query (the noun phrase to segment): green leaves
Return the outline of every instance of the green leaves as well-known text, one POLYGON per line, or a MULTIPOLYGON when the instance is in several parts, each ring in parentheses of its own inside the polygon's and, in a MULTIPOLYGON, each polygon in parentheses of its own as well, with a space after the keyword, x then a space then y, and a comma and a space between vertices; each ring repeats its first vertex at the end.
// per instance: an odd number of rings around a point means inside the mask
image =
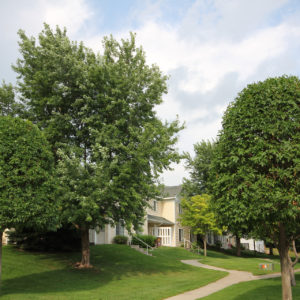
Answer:
POLYGON ((268 232, 279 222, 285 223, 292 234, 298 226, 299 211, 293 203, 298 203, 300 192, 299 179, 300 135, 299 127, 300 121, 300 82, 298 78, 284 76, 248 85, 228 108, 223 117, 223 128, 219 136, 213 161, 212 188, 214 207, 222 224, 228 225, 230 230, 235 231, 229 226, 237 224, 249 233, 253 229, 259 232, 259 227, 269 228, 268 232))
POLYGON ((9 228, 21 226, 43 227, 47 228, 56 225, 57 220, 56 216, 55 189, 55 181, 53 175, 53 157, 48 144, 44 136, 37 127, 30 122, 16 118, 8 117, 0 117, 0 217, 0 226, 3 228, 9 228))

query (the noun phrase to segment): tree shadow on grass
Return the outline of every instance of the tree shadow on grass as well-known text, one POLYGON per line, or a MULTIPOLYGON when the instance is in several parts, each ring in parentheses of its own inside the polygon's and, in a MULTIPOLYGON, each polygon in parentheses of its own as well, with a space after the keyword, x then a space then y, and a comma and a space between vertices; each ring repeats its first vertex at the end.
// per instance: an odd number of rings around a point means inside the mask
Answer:
MULTIPOLYGON (((127 247, 116 246, 113 252, 111 244, 109 247, 102 246, 100 252, 98 247, 92 248, 91 262, 94 267, 93 269, 76 269, 72 266, 80 257, 80 253, 60 254, 48 254, 37 255, 36 263, 45 264, 45 267, 40 273, 33 269, 32 274, 28 274, 30 270, 12 278, 4 279, 3 282, 1 295, 26 294, 43 294, 50 293, 86 291, 100 288, 112 281, 116 281, 129 277, 143 275, 154 275, 158 274, 167 276, 172 273, 195 271, 193 267, 183 264, 178 261, 168 260, 163 257, 150 257, 135 251, 127 247), (49 263, 49 257, 59 263, 54 270, 49 263)), ((28 269, 31 267, 29 262, 28 269)))

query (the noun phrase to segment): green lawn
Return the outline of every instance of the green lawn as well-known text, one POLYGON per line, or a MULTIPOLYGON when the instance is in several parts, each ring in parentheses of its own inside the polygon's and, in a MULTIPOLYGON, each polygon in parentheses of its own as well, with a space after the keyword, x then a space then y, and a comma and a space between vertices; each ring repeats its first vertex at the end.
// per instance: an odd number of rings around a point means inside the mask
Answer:
MULTIPOLYGON (((200 299, 202 300, 240 300, 238 299, 247 300, 281 300, 281 278, 276 278, 274 279, 260 280, 245 282, 231 286, 223 290, 206 297, 200 299)), ((293 300, 300 300, 300 284, 299 286, 300 278, 300 274, 296 275, 297 286, 293 287, 293 300)))
MULTIPOLYGON (((279 257, 271 256, 271 259, 256 258, 250 257, 238 257, 229 255, 214 251, 208 251, 208 257, 201 256, 201 259, 199 259, 199 262, 210 265, 226 269, 234 270, 247 271, 252 273, 255 275, 262 275, 276 272, 280 272, 280 264, 279 257), (259 269, 259 263, 270 263, 272 262, 274 263, 274 271, 268 271, 259 269)), ((296 266, 296 268, 300 268, 299 262, 296 266)))
POLYGON ((11 247, 3 247, 3 282, 1 300, 14 299, 12 300, 51 299, 99 299, 160 299, 202 286, 219 279, 228 274, 189 266, 181 263, 179 259, 194 259, 200 257, 180 248, 161 248, 154 251, 155 258, 144 255, 126 246, 120 245, 102 245, 91 247, 91 262, 96 268, 87 270, 79 270, 73 268, 74 263, 79 260, 79 253, 61 254, 44 254, 19 251, 11 247))

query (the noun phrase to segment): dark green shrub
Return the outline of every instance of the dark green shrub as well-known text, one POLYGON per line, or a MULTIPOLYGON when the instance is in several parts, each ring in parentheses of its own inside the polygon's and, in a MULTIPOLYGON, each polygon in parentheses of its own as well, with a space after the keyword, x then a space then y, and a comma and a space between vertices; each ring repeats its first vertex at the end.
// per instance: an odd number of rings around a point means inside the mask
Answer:
POLYGON ((126 236, 116 235, 113 240, 113 243, 118 244, 127 244, 128 240, 128 237, 126 236))
POLYGON ((141 247, 146 248, 146 245, 144 244, 145 243, 150 246, 153 247, 155 247, 155 242, 157 238, 157 237, 150 235, 144 235, 138 234, 134 236, 133 235, 131 243, 134 245, 139 245, 141 247), (137 237, 144 242, 143 243, 137 239, 136 237, 137 237))
POLYGON ((25 250, 46 251, 75 251, 81 249, 81 244, 80 233, 74 228, 70 225, 66 225, 56 231, 46 232, 40 232, 35 230, 37 229, 27 228, 19 229, 8 232, 9 243, 13 244, 17 247, 25 250))

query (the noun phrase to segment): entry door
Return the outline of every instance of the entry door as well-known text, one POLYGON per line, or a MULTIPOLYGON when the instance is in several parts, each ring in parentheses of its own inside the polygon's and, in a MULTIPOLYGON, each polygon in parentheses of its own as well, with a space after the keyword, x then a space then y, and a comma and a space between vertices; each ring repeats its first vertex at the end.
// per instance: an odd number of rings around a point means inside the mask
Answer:
POLYGON ((152 233, 153 235, 161 238, 162 247, 163 246, 171 246, 172 244, 172 228, 170 227, 154 227, 152 231, 152 233))

